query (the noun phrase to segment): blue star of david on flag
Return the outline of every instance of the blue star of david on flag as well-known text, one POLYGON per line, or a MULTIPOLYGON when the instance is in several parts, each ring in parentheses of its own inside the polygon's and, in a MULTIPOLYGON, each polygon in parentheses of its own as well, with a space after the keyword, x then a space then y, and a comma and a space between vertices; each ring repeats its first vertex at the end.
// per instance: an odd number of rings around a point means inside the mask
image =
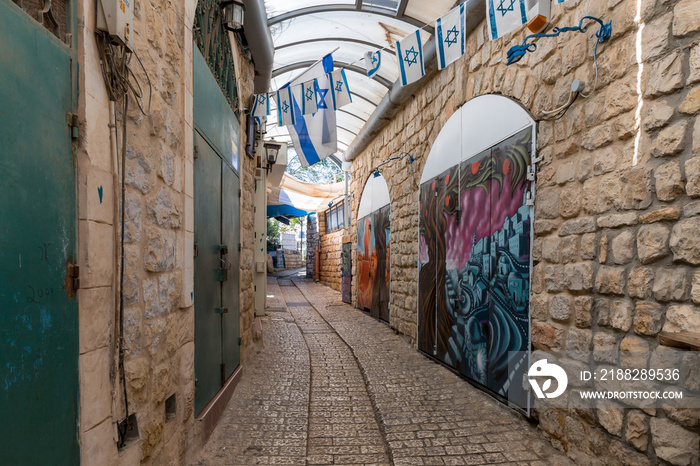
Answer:
POLYGON ((379 69, 381 65, 381 51, 374 52, 365 52, 365 63, 367 71, 367 76, 371 77, 376 74, 379 69))
POLYGON ((315 63, 302 74, 304 80, 298 78, 289 83, 293 90, 294 100, 292 104, 293 112, 296 116, 296 124, 288 127, 293 146, 296 152, 302 167, 307 167, 337 152, 337 131, 335 111, 321 108, 333 105, 326 101, 329 86, 327 74, 333 71, 333 60, 332 55, 328 54, 321 60, 315 63), (305 111, 302 115, 302 108, 307 101, 305 97, 306 88, 314 89, 316 93, 316 99, 309 102, 313 106, 307 106, 305 111))
POLYGON ((447 35, 445 39, 445 43, 447 43, 448 47, 451 47, 452 45, 457 43, 459 33, 456 26, 455 26, 447 32, 447 35))
POLYGON ((443 69, 458 59, 465 53, 466 45, 465 22, 465 8, 463 3, 436 20, 436 43, 438 63, 438 68, 443 69))
POLYGON ((487 4, 487 22, 491 39, 494 40, 507 34, 517 29, 527 23, 527 9, 525 4, 525 0, 486 0, 487 4))
POLYGON ((290 87, 286 87, 277 91, 277 96, 278 122, 279 126, 289 126, 294 125, 296 120, 294 111, 290 111, 293 107, 293 95, 290 87))
POLYGON ((327 95, 329 91, 329 89, 321 89, 320 86, 317 90, 317 91, 319 95, 318 101, 318 108, 321 109, 327 109, 328 107, 325 100, 327 95))
POLYGON ((329 74, 329 80, 332 80, 332 98, 334 110, 339 108, 352 102, 352 98, 349 89, 346 76, 344 69, 338 69, 329 74))
POLYGON ((419 54, 414 49, 414 47, 411 47, 410 49, 406 51, 406 54, 404 60, 410 67, 413 64, 417 64, 417 58, 419 54))
POLYGON ((424 62, 422 44, 421 31, 417 30, 416 32, 409 35, 403 39, 396 42, 396 49, 397 55, 400 59, 399 64, 401 81, 402 85, 406 85, 416 81, 423 77, 425 73, 424 68, 424 62))
POLYGON ((497 11, 501 12, 501 15, 504 16, 510 11, 514 11, 514 6, 515 0, 510 0, 510 4, 508 6, 504 6, 507 0, 501 0, 498 9, 497 7, 497 11))
POLYGON ((253 117, 258 119, 260 121, 268 115, 270 114, 269 101, 269 94, 259 94, 258 96, 257 94, 253 103, 252 113, 253 117))
POLYGON ((318 85, 316 79, 304 82, 300 85, 301 89, 299 94, 300 96, 302 115, 314 114, 318 111, 317 92, 318 85))

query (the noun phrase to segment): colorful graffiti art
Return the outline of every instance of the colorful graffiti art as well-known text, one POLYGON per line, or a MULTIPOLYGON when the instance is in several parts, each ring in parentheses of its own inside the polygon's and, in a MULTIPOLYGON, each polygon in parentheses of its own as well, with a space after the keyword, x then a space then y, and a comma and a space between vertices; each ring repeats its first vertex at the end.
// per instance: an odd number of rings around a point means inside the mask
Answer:
POLYGON ((351 294, 352 274, 352 243, 344 243, 342 247, 342 267, 341 265, 342 281, 341 285, 342 293, 342 301, 348 303, 352 302, 351 294))
POLYGON ((509 359, 509 352, 529 351, 530 210, 526 202, 528 189, 527 170, 530 163, 532 128, 527 128, 514 136, 452 168, 422 185, 420 193, 419 280, 419 349, 434 356, 495 393, 516 401, 525 399, 511 392, 520 389, 510 385, 515 375, 509 368, 519 366, 509 359))
POLYGON ((389 298, 390 268, 389 263, 390 223, 390 206, 386 205, 358 221, 358 295, 357 306, 361 309, 368 310, 372 316, 389 322, 389 298))

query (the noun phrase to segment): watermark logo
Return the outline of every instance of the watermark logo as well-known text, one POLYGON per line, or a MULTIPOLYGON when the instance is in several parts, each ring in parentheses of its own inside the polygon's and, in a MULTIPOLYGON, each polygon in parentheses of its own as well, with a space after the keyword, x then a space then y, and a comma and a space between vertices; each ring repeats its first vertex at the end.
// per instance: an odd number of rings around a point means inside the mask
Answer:
POLYGON ((558 364, 548 363, 546 358, 538 361, 530 367, 528 374, 529 382, 538 398, 555 398, 559 396, 566 390, 568 382, 568 378, 566 373, 558 364), (547 392, 550 388, 552 384, 552 378, 557 381, 557 388, 552 392, 547 392), (538 377, 541 378, 547 377, 540 388, 538 377))

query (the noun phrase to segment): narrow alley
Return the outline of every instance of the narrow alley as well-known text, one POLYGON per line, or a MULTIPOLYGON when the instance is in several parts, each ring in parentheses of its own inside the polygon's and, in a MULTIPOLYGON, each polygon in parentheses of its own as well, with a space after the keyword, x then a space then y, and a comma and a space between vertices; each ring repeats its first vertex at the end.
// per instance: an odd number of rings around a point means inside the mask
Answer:
POLYGON ((489 464, 558 465, 571 464, 569 459, 554 449, 542 435, 520 415, 500 404, 447 369, 412 349, 407 339, 394 333, 388 326, 340 301, 340 293, 300 275, 268 276, 269 307, 261 320, 265 346, 252 359, 233 397, 195 465, 305 464, 314 465, 348 464, 397 465, 470 465, 489 464))
POLYGON ((386 465, 491 464, 609 466, 700 466, 700 0, 0 0, 0 347, 0 466, 386 465))

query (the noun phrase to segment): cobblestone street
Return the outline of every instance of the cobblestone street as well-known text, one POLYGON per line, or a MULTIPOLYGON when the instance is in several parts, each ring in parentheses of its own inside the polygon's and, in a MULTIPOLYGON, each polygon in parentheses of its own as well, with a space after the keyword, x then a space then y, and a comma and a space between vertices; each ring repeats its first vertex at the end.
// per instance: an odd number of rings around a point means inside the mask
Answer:
POLYGON ((264 347, 245 368, 245 375, 196 465, 295 464, 454 465, 503 464, 542 465, 570 464, 568 459, 554 449, 538 431, 524 419, 441 366, 418 353, 405 338, 397 335, 386 325, 341 302, 339 293, 327 287, 296 276, 269 278, 267 315, 262 319, 264 347))

